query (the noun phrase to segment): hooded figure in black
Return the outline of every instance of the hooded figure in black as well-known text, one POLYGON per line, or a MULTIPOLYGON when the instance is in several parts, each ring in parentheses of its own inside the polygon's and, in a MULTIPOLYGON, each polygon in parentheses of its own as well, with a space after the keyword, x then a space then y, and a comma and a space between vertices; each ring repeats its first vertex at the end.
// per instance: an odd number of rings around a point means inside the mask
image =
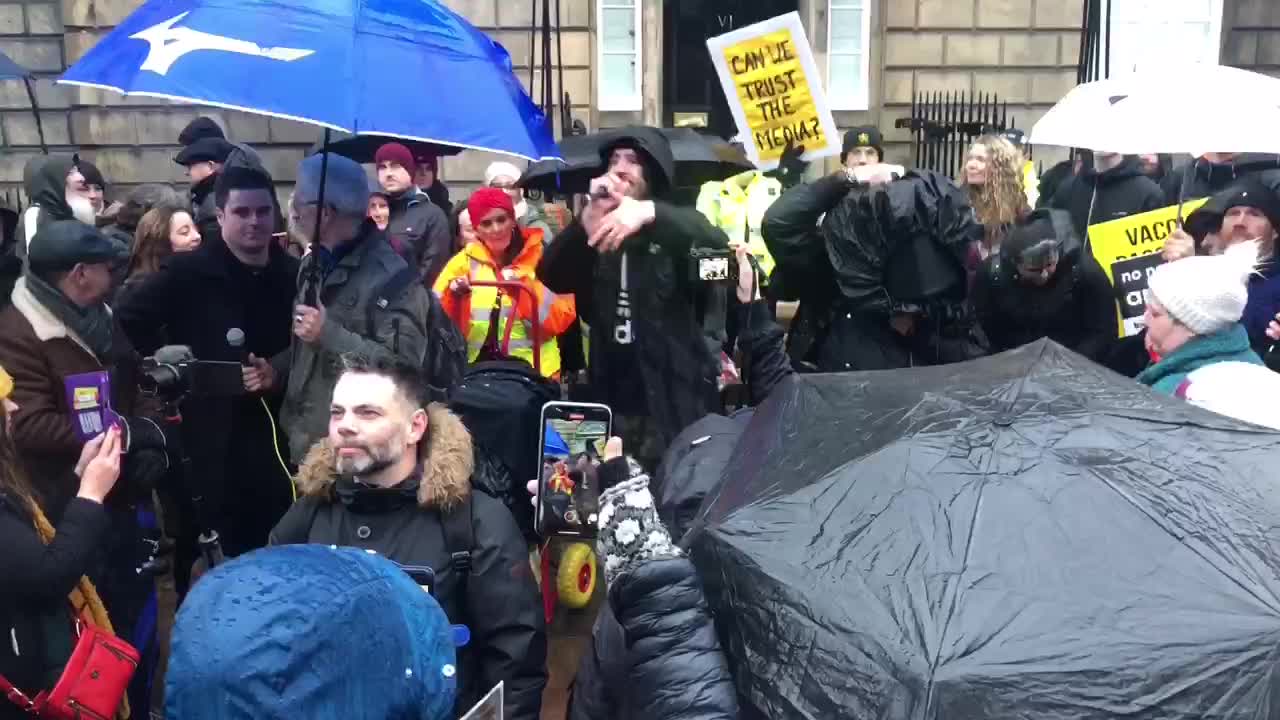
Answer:
POLYGON ((1077 237, 1085 238, 1089 226, 1161 208, 1167 205, 1160 187, 1144 172, 1142 162, 1138 157, 1095 153, 1093 167, 1086 166, 1076 175, 1066 180, 1058 189, 1048 204, 1050 208, 1068 211, 1077 237))
POLYGON ((0 250, 0 309, 8 305, 13 287, 21 273, 27 247, 39 228, 50 222, 60 220, 77 219, 90 225, 94 225, 94 211, 87 198, 68 191, 74 188, 84 188, 84 178, 77 169, 78 157, 71 155, 58 155, 37 156, 28 162, 24 169, 24 187, 30 204, 20 217, 12 242, 0 250))
POLYGON ((592 182, 597 195, 585 211, 549 245, 536 275, 553 292, 575 294, 579 314, 590 326, 590 381, 595 397, 613 408, 629 450, 649 468, 655 466, 668 442, 685 427, 718 407, 719 349, 724 340, 727 289, 723 284, 693 280, 696 267, 689 254, 697 249, 728 249, 728 238, 693 208, 672 206, 663 200, 674 176, 674 161, 668 141, 654 128, 638 127, 619 131, 601 148, 602 176, 592 182))
POLYGON ((989 257, 976 276, 971 299, 994 353, 1008 350, 1047 337, 1100 363, 1104 359, 1117 337, 1117 319, 1113 289, 1101 268, 1092 257, 1084 252, 1064 211, 1037 210, 1008 235, 998 255, 989 257))
POLYGON ((76 188, 83 192, 85 180, 77 169, 78 159, 75 155, 55 154, 33 158, 24 169, 24 186, 30 205, 19 220, 15 251, 18 257, 24 258, 31 239, 39 229, 47 223, 59 220, 77 219, 90 225, 95 225, 92 206, 86 197, 76 192, 76 188))
POLYGON ((762 227, 764 239, 789 287, 797 289, 801 308, 792 326, 790 351, 795 360, 812 364, 824 372, 885 369, 968 360, 983 354, 982 342, 964 308, 967 289, 964 258, 982 233, 965 193, 946 177, 929 171, 911 171, 903 178, 879 185, 859 185, 850 172, 840 171, 830 176, 787 191, 766 213, 762 227), (823 213, 827 214, 819 229, 817 222, 823 213))

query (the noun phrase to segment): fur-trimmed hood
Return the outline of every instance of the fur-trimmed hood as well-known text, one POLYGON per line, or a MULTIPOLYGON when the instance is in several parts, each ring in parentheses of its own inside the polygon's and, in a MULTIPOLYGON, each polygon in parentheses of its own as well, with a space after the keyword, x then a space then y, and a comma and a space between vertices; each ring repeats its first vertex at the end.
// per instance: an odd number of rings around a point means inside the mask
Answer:
MULTIPOLYGON (((428 407, 428 428, 426 440, 418 446, 423 475, 418 492, 419 507, 449 510, 470 494, 474 460, 472 437, 463 423, 442 404, 434 403, 428 407)), ((300 494, 332 501, 335 497, 333 489, 338 477, 334 470, 334 455, 327 438, 314 444, 301 463, 295 480, 300 494)))

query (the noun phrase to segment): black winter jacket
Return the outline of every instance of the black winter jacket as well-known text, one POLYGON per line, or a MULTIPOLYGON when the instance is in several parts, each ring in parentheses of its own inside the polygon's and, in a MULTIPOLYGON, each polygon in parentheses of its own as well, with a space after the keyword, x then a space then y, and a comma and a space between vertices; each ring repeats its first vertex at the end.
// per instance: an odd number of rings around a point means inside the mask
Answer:
POLYGON ((432 567, 436 577, 434 594, 452 623, 468 625, 472 641, 459 651, 459 715, 501 680, 506 682, 507 720, 537 720, 541 711, 547 649, 543 611, 524 540, 509 510, 498 500, 472 490, 471 479, 475 463, 471 436, 459 420, 440 404, 429 407, 429 436, 420 446, 422 474, 392 489, 380 490, 357 485, 352 479, 335 476, 332 451, 325 440, 314 446, 301 465, 297 479, 300 497, 272 533, 271 544, 336 544, 373 550, 401 564, 432 567), (452 548, 445 541, 441 513, 458 511, 466 498, 472 513, 473 548, 452 548), (472 569, 465 581, 451 563, 451 552, 471 552, 472 569))
POLYGON ((417 267, 426 287, 430 288, 453 254, 449 220, 444 211, 431 199, 427 193, 413 187, 398 196, 389 198, 390 212, 386 233, 392 245, 411 267, 417 267))
POLYGON ((190 189, 192 219, 201 235, 202 242, 220 239, 220 225, 217 220, 216 211, 215 187, 219 174, 215 173, 192 185, 190 189))
POLYGON ((1073 227, 1080 238, 1086 237, 1087 226, 1161 208, 1167 205, 1160 187, 1149 177, 1142 172, 1140 159, 1129 155, 1119 166, 1100 173, 1087 169, 1065 181, 1049 203, 1050 208, 1066 210, 1070 213, 1073 227))
MULTIPOLYGON (((246 352, 268 360, 290 348, 294 297, 299 261, 272 244, 268 265, 263 270, 250 269, 237 260, 216 234, 193 252, 171 255, 160 270, 126 286, 115 311, 130 340, 146 356, 164 344, 189 345, 198 360, 241 362, 246 352), (227 331, 239 327, 246 337, 242 350, 228 345, 227 331)), ((289 476, 281 461, 289 461, 288 448, 278 422, 281 394, 279 389, 265 396, 191 397, 184 402, 183 440, 212 516, 228 554, 235 555, 266 545, 268 532, 289 508, 292 496, 289 476)))
POLYGON ((959 309, 965 296, 964 263, 969 247, 982 233, 963 192, 945 177, 926 171, 914 171, 882 188, 857 188, 841 173, 789 190, 765 213, 762 234, 788 289, 800 288, 801 309, 792 330, 792 357, 813 362, 823 371, 886 369, 912 364, 967 359, 977 353, 959 309), (906 339, 889 329, 889 320, 903 305, 919 304, 934 316, 921 323, 914 338, 906 339), (816 220, 827 212, 819 230, 816 220))
POLYGON ((600 672, 584 678, 581 673, 576 681, 568 720, 628 720, 643 718, 667 720, 737 720, 738 712, 736 694, 693 563, 684 557, 650 561, 620 578, 609 590, 609 608, 616 621, 598 632, 593 653, 584 657, 584 663, 595 661, 600 672))
MULTIPOLYGON (((74 645, 68 596, 83 576, 91 572, 99 549, 108 536, 109 518, 103 505, 80 498, 71 500, 56 527, 56 534, 50 545, 43 544, 26 509, 17 498, 0 495, 0 567, 0 576, 5 579, 0 597, 0 674, 33 698, 39 690, 49 689, 57 681, 74 645)), ((15 720, 31 717, 0 696, 0 720, 15 720)))
MULTIPOLYGON (((656 202, 656 220, 624 243, 622 251, 627 258, 627 281, 635 359, 642 379, 648 415, 656 422, 666 443, 688 424, 718 407, 719 349, 725 338, 726 288, 691 280, 691 248, 727 248, 727 238, 694 210, 656 202)), ((610 405, 618 380, 636 368, 611 366, 609 349, 618 347, 613 338, 619 322, 618 299, 621 288, 621 266, 619 254, 603 256, 587 245, 587 234, 580 221, 573 222, 547 249, 537 271, 538 278, 555 293, 574 293, 579 314, 590 326, 590 357, 588 365, 591 385, 601 394, 600 401, 610 405)))
POLYGON ((18 258, 25 258, 27 246, 38 230, 46 223, 73 218, 73 212, 66 199, 66 176, 75 165, 74 156, 59 154, 44 156, 38 156, 29 161, 24 168, 24 186, 30 205, 22 214, 17 228, 14 252, 18 258))
POLYGON ((1192 200, 1213 195, 1227 188, 1237 180, 1256 175, 1265 175, 1264 181, 1280 177, 1280 156, 1263 154, 1241 154, 1231 162, 1218 164, 1199 158, 1190 161, 1168 173, 1160 185, 1165 197, 1165 205, 1176 204, 1181 200, 1192 200))
POLYGON ((1117 318, 1113 288, 1101 268, 1092 257, 1083 255, 1078 247, 1062 256, 1053 277, 1046 286, 1039 287, 1019 282, 1014 265, 996 254, 987 259, 976 276, 972 296, 972 302, 994 352, 1005 351, 1047 337, 1097 362, 1104 362, 1117 338, 1117 318))
MULTIPOLYGON (((650 563, 615 585, 594 629, 592 649, 583 656, 573 687, 569 720, 642 717, 669 718, 737 718, 737 700, 728 674, 719 663, 720 649, 706 633, 709 622, 694 568, 684 559, 650 563), (665 685, 634 685, 641 672, 665 685), (692 697, 693 704, 667 707, 671 698, 692 697), (650 612, 659 614, 666 623, 650 625, 650 612)), ((706 481, 719 475, 755 411, 747 407, 728 417, 711 413, 686 428, 672 442, 651 485, 660 519, 677 541, 691 528, 698 508, 716 483, 706 481)), ((747 354, 752 406, 763 401, 777 384, 793 373, 785 352, 783 332, 771 319, 766 303, 759 301, 741 307, 743 331, 738 341, 747 354)))

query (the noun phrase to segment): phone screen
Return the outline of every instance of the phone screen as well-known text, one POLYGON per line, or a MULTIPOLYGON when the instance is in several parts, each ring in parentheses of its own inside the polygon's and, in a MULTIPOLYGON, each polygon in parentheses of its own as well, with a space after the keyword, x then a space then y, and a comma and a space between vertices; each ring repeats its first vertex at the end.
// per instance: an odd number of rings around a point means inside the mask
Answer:
POLYGON ((586 538, 595 537, 600 494, 592 467, 601 461, 611 430, 611 412, 607 406, 575 403, 548 403, 543 410, 537 518, 538 531, 543 537, 560 536, 586 538))

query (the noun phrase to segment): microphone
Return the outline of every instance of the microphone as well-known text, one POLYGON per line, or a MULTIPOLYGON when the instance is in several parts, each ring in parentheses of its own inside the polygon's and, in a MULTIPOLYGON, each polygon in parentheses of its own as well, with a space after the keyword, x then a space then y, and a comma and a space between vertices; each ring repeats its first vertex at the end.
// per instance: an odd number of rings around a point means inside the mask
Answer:
POLYGON ((243 366, 247 366, 251 365, 248 352, 245 348, 245 335, 242 329, 234 327, 228 330, 226 334, 226 339, 227 343, 231 348, 235 349, 240 357, 240 361, 243 366))
POLYGON ((601 200, 610 198, 610 193, 607 187, 599 185, 590 192, 589 197, 592 199, 599 199, 601 200))

